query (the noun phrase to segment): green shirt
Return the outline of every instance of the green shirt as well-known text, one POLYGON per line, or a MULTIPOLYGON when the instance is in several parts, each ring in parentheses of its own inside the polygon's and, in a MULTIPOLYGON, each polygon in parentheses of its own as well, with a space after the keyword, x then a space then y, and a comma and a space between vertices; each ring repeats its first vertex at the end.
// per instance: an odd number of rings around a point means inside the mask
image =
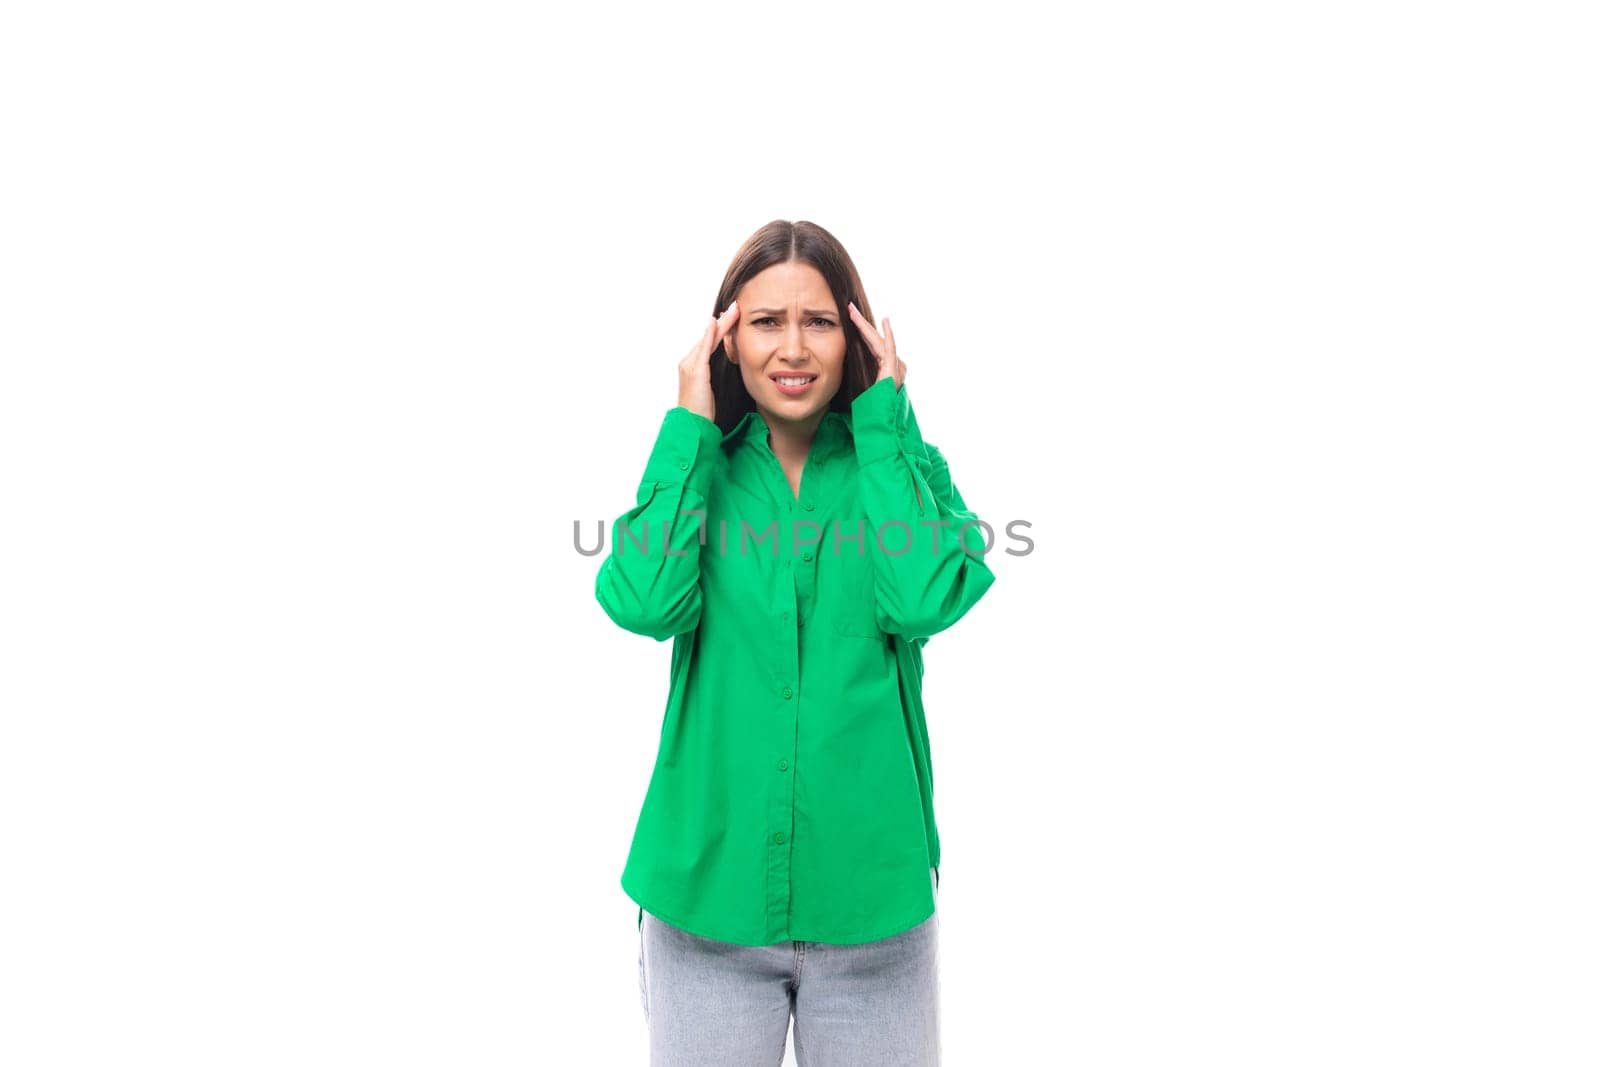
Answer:
POLYGON ((611 549, 598 570, 595 595, 609 618, 629 631, 673 642, 669 689, 655 763, 621 879, 623 890, 644 910, 692 934, 752 947, 793 939, 854 945, 907 930, 932 915, 940 845, 933 809, 933 775, 922 699, 923 649, 929 637, 954 624, 980 599, 995 579, 984 557, 989 538, 967 508, 938 449, 922 441, 905 389, 884 378, 859 394, 847 414, 829 410, 820 421, 795 495, 770 447, 766 422, 753 410, 724 436, 715 422, 680 406, 666 412, 632 507, 613 524, 611 549))

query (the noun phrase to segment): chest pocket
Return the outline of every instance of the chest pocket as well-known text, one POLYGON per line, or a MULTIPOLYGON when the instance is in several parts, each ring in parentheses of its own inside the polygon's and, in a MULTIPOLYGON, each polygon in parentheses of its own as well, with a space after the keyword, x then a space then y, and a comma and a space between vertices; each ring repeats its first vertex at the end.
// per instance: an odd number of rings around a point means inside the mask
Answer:
POLYGON ((824 541, 821 558, 824 569, 819 576, 824 580, 823 592, 831 600, 830 613, 834 632, 844 636, 882 640, 885 634, 877 627, 875 613, 874 573, 870 556, 873 546, 866 544, 859 545, 851 539, 838 542, 838 554, 834 555, 833 546, 824 541))

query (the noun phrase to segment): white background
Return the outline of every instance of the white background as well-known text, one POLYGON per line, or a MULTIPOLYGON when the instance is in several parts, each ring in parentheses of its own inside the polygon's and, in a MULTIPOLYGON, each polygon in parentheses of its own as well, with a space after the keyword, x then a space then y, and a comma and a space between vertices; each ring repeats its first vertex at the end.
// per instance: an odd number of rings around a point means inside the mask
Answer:
POLYGON ((658 741, 670 649, 610 625, 571 532, 624 512, 732 253, 770 218, 812 219, 842 239, 897 333, 919 419, 980 516, 1031 521, 1034 553, 990 556, 998 582, 964 621, 929 644, 926 687, 944 857, 939 897, 945 1062, 1114 1065, 1593 1064, 1600 1055, 1597 689, 1597 42, 1575 4, 1111 5, 883 11, 829 4, 621 7, 322 4, 9 4, 0 20, 0 502, 0 1060, 11 1065, 644 1063, 635 908, 618 881, 658 741))

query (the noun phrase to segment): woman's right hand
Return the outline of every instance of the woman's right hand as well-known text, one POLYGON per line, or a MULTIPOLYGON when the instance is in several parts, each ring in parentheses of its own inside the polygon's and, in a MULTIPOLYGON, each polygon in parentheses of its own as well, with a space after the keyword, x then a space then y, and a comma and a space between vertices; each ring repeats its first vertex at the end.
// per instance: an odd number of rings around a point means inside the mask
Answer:
POLYGON ((690 350, 679 364, 679 380, 678 405, 710 420, 715 421, 715 405, 709 370, 710 355, 732 330, 739 313, 736 299, 720 316, 713 318, 700 339, 690 350))

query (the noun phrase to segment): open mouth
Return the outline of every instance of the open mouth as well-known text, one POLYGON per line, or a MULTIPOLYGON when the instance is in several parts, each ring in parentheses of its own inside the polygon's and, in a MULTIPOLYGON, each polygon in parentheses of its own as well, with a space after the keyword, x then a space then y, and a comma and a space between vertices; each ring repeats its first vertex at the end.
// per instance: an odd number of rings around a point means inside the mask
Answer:
POLYGON ((781 392, 787 395, 799 395, 805 392, 816 380, 818 375, 810 374, 808 375, 773 375, 769 376, 781 392))

